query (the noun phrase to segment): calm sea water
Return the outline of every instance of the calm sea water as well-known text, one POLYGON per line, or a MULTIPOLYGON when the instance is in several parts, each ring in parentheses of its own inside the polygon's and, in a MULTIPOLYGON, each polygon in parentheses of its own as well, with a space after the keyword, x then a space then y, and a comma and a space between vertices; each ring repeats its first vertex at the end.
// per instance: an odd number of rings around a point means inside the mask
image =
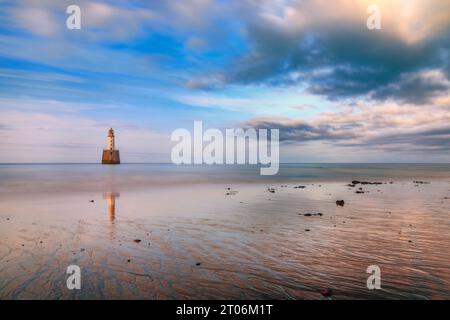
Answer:
POLYGON ((405 299, 450 299, 450 165, 358 164, 284 164, 277 176, 259 176, 259 168, 245 166, 199 167, 158 164, 124 164, 117 166, 81 164, 49 165, 0 165, 0 299, 113 299, 117 298, 162 299, 229 298, 322 299, 320 289, 334 288, 332 299, 359 299, 382 298, 405 299), (66 286, 66 267, 73 264, 80 266, 82 273, 82 290, 69 291, 66 286), (366 268, 375 264, 381 268, 381 290, 368 290, 366 268), (347 186, 352 180, 376 181, 384 184, 347 186), (336 200, 346 200, 343 207, 336 205, 336 200))

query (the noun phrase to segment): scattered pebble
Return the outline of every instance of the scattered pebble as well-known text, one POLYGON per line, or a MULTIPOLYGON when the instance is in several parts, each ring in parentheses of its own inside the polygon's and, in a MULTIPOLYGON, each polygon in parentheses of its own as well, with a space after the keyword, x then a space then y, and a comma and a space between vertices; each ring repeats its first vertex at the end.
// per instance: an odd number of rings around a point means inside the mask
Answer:
POLYGON ((366 185, 380 185, 384 183, 380 182, 373 182, 361 181, 353 180, 351 184, 355 185, 359 184, 366 185))
POLYGON ((343 200, 337 200, 336 203, 336 205, 344 207, 343 206, 345 205, 345 201, 343 200))
POLYGON ((303 214, 299 213, 298 215, 301 215, 306 217, 317 216, 321 216, 324 214, 320 213, 307 213, 303 214))
POLYGON ((325 297, 329 297, 333 295, 333 289, 331 288, 326 288, 328 289, 324 289, 320 291, 321 295, 325 297))
POLYGON ((142 241, 139 239, 134 239, 133 241, 136 243, 140 243, 142 241))

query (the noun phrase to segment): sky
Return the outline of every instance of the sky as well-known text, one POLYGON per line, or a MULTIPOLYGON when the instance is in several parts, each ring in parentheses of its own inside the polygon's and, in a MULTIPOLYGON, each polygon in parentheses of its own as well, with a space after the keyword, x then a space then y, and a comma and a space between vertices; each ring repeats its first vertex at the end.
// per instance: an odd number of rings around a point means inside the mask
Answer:
POLYGON ((43 162, 99 162, 109 128, 113 126, 123 162, 170 162, 171 132, 178 128, 193 129, 193 120, 202 120, 205 127, 221 129, 243 127, 280 128, 280 154, 282 162, 450 162, 450 1, 446 0, 199 0, 167 1, 0 0, 0 163, 43 162), (81 30, 68 30, 66 8, 73 3, 81 8, 81 30), (366 25, 368 6, 373 4, 381 9, 381 29, 369 30, 366 25))

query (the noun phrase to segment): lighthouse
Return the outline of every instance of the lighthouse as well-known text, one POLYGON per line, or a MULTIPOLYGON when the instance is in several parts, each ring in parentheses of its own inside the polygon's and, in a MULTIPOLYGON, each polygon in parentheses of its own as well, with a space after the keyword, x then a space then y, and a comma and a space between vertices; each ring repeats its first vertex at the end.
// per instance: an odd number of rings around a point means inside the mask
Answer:
POLYGON ((108 134, 107 149, 103 149, 102 160, 102 164, 120 164, 120 159, 119 150, 115 150, 115 140, 114 131, 111 127, 108 132, 108 134))

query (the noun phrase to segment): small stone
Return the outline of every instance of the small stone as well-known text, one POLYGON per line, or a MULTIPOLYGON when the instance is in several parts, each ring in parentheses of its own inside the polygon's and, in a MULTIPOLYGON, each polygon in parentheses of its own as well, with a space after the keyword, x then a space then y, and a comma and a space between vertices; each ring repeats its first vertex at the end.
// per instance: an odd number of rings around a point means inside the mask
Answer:
POLYGON ((139 239, 134 239, 133 241, 136 243, 140 243, 142 241, 139 239))
POLYGON ((327 288, 329 289, 324 289, 319 292, 323 295, 321 296, 328 297, 332 296, 333 292, 333 289, 331 288, 327 288))
POLYGON ((198 262, 197 261, 196 266, 200 266, 201 264, 202 263, 198 262))
POLYGON ((337 200, 336 203, 336 205, 344 207, 343 206, 345 205, 345 201, 343 200, 337 200))

